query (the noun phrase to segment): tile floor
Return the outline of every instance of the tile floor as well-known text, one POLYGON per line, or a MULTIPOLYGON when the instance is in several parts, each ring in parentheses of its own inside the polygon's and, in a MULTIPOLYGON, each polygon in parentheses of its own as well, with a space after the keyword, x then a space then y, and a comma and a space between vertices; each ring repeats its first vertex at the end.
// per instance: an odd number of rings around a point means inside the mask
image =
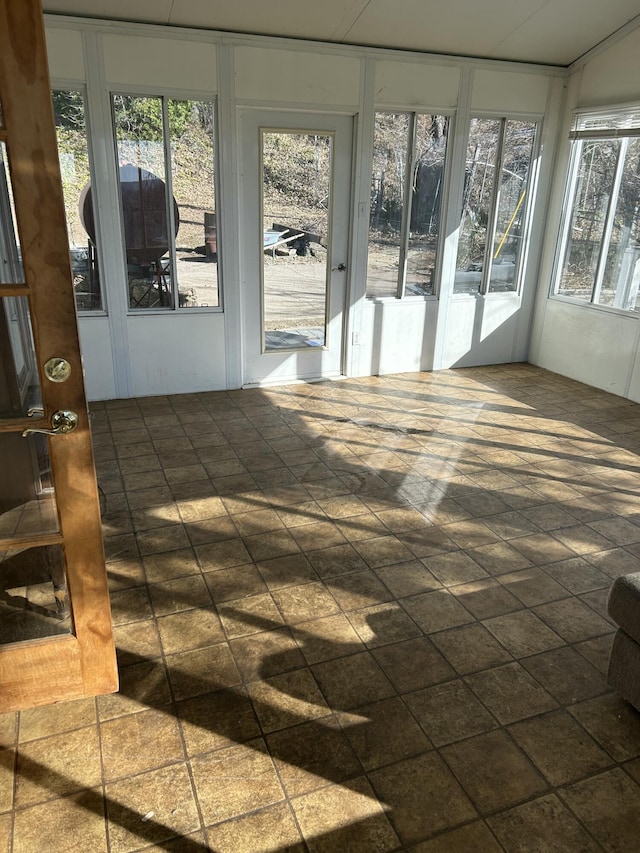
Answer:
POLYGON ((0 717, 0 849, 22 853, 57 849, 93 853, 156 850, 234 853, 273 851, 352 853, 475 851, 640 851, 640 715, 609 691, 604 677, 613 628, 605 612, 606 591, 617 574, 640 570, 640 406, 526 365, 513 365, 245 391, 121 401, 93 405, 95 446, 101 486, 106 496, 105 538, 121 674, 121 693, 0 717))

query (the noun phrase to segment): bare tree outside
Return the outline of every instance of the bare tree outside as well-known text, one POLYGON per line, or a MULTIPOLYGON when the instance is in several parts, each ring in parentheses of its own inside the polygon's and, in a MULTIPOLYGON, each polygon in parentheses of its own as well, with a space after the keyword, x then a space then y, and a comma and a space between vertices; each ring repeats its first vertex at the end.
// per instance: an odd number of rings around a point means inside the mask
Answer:
POLYGON ((379 112, 375 118, 368 257, 367 295, 373 297, 396 296, 399 290, 411 294, 429 295, 435 292, 434 285, 446 147, 449 121, 446 117, 426 114, 394 113, 379 112))

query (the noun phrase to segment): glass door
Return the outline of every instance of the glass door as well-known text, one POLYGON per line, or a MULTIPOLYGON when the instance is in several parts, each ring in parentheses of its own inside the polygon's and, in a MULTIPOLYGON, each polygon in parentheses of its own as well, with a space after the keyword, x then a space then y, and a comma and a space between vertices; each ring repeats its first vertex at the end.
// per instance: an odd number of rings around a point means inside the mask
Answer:
POLYGON ((101 535, 99 506, 76 322, 73 286, 39 0, 6 0, 0 9, 0 712, 117 690, 117 674, 101 535))
POLYGON ((243 227, 240 236, 243 268, 242 275, 244 385, 252 385, 336 376, 342 373, 343 329, 346 295, 351 177, 352 118, 311 114, 246 111, 242 118, 243 142, 243 227))

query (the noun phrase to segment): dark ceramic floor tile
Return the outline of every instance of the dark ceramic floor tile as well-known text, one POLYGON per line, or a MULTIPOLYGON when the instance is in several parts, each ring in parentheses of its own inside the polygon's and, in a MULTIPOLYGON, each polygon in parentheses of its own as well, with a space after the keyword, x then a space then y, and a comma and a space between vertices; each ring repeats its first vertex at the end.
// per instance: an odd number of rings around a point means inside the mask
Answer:
POLYGON ((453 681, 423 689, 405 696, 405 701, 414 716, 433 742, 438 747, 484 732, 497 727, 496 720, 462 681, 453 681))
POLYGON ((285 790, 291 798, 314 790, 331 782, 337 783, 360 775, 362 771, 361 766, 350 744, 335 718, 327 717, 266 735, 266 739, 269 752, 272 757, 285 790))
POLYGON ((465 608, 471 612, 478 620, 482 620, 501 615, 522 609, 523 604, 495 579, 489 579, 466 584, 461 584, 452 588, 451 592, 458 598, 465 608))
POLYGON ((552 535, 545 533, 539 533, 510 540, 510 544, 534 564, 539 566, 564 560, 574 556, 574 552, 552 535))
POLYGON ((410 848, 409 853, 462 853, 467 851, 475 853, 502 853, 502 849, 491 832, 483 821, 477 821, 463 827, 444 833, 436 838, 422 843, 410 848))
POLYGON ((250 740, 259 736, 260 730, 251 702, 242 688, 237 686, 178 702, 176 706, 177 717, 180 723, 188 757, 250 740))
POLYGON ((561 793, 562 798, 602 846, 607 850, 629 851, 637 848, 640 835, 640 787, 621 769, 615 768, 565 788, 561 793))
POLYGON ((485 620, 483 623, 495 638, 516 658, 521 658, 563 645, 563 640, 542 622, 539 618, 529 611, 521 611, 485 620))
POLYGON ((162 766, 184 758, 182 745, 176 720, 171 716, 155 710, 146 710, 142 712, 113 719, 101 724, 101 746, 105 780, 109 781, 162 766))
POLYGON ((397 537, 391 535, 355 542, 354 547, 370 568, 374 569, 380 567, 408 561, 412 559, 414 555, 397 537))
POLYGON ((228 644, 220 643, 213 646, 179 653, 167 657, 166 662, 175 700, 183 699, 211 692, 218 689, 232 687, 240 682, 240 677, 228 644))
POLYGON ((118 662, 119 666, 125 666, 141 662, 144 659, 155 659, 162 656, 162 648, 156 622, 151 619, 138 622, 130 623, 114 628, 114 637, 118 662))
POLYGON ((401 598, 441 588, 442 584, 419 560, 408 562, 376 569, 376 574, 395 598, 401 598))
POLYGON ((71 796, 60 798, 29 808, 17 811, 15 815, 12 850, 16 853, 25 853, 50 849, 52 833, 56 836, 56 844, 65 850, 90 850, 94 853, 107 853, 106 825, 102 792, 93 788, 71 796), (77 844, 81 838, 81 847, 77 844))
POLYGON ((546 778, 552 786, 558 786, 573 782, 595 773, 611 765, 611 759, 596 743, 575 720, 564 711, 560 710, 532 719, 523 721, 509 727, 510 733, 546 778))
POLYGON ((628 545, 640 542, 640 525, 623 518, 618 517, 614 518, 604 519, 591 522, 590 526, 596 531, 618 546, 628 545))
POLYGON ((558 704, 517 662, 467 676, 465 680, 478 697, 503 725, 551 710, 558 704))
POLYGON ((399 698, 391 698, 359 709, 357 715, 342 713, 337 716, 347 737, 365 770, 371 770, 409 757, 427 752, 431 749, 431 743, 404 704, 399 698))
POLYGON ((384 853, 398 849, 398 839, 381 805, 377 800, 368 782, 362 777, 339 785, 333 785, 292 800, 292 807, 310 853, 335 853, 342 850, 351 853, 384 853))
POLYGON ((365 570, 341 575, 326 580, 327 586, 343 611, 353 610, 388 601, 392 599, 392 595, 385 585, 381 582, 375 573, 369 570, 365 570))
POLYGON ((550 577, 546 572, 538 568, 531 568, 516 572, 510 572, 500 576, 499 580, 504 587, 527 607, 531 607, 551 601, 567 597, 567 590, 550 577))
POLYGON ((505 731, 492 731, 443 748, 440 752, 481 814, 508 807, 539 794, 547 788, 547 783, 505 731))
POLYGON ((225 602, 218 607, 221 623, 227 638, 233 639, 277 628, 285 623, 272 596, 268 593, 263 593, 225 602))
POLYGON ((209 846, 205 849, 214 850, 218 853, 265 853, 269 850, 281 850, 287 853, 305 853, 305 847, 288 803, 277 803, 243 816, 216 824, 207 830, 209 846))
POLYGON ((428 638, 420 637, 373 650, 373 655, 389 680, 400 694, 412 692, 453 678, 455 674, 453 669, 428 638))
POLYGON ((199 563, 203 571, 207 572, 234 567, 251 563, 251 558, 242 539, 236 538, 196 547, 196 552, 199 563))
POLYGON ((562 704, 572 704, 610 691, 605 678, 599 671, 573 649, 566 646, 522 660, 522 666, 553 696, 562 704))
POLYGON ((617 761, 623 761, 640 755, 640 713, 615 694, 612 693, 571 706, 568 710, 607 752, 617 761))
MULTIPOLYGON (((14 750, 2 750, 0 765, 0 806, 3 811, 28 806, 99 784, 101 775, 98 729, 96 725, 28 741, 20 745, 18 756, 15 783, 15 802, 13 796, 14 750)), ((110 763, 105 770, 108 774, 112 768, 110 763)), ((158 739, 163 740, 163 732, 158 739)))
POLYGON ((610 626, 610 630, 614 630, 618 627, 616 622, 609 616, 607 606, 608 608, 609 587, 594 590, 578 595, 579 600, 585 604, 593 610, 610 626))
POLYGON ((348 612, 347 616, 360 638, 368 648, 375 648, 422 636, 421 630, 398 603, 390 602, 366 608, 348 612))
POLYGON ((206 607, 210 606, 212 602, 210 593, 204 578, 199 574, 148 586, 154 613, 156 617, 168 615, 193 608, 206 607))
POLYGON ((533 610, 549 627, 569 643, 574 643, 611 632, 609 623, 596 614, 593 610, 576 598, 568 598, 538 606, 533 610))
POLYGON ((330 715, 330 710, 318 686, 309 669, 305 668, 254 681, 249 686, 249 692, 262 729, 266 733, 275 731, 330 715))
POLYGON ((490 529, 484 521, 477 518, 469 518, 449 524, 443 525, 443 532, 448 536, 457 544, 459 548, 470 549, 495 542, 499 540, 500 536, 490 529))
POLYGON ((576 554, 584 555, 600 551, 608 548, 611 544, 611 540, 597 532, 592 525, 583 524, 572 527, 564 527, 554 531, 554 536, 576 554))
POLYGON ((366 652, 312 665, 312 671, 322 690, 330 707, 336 710, 348 710, 386 698, 394 694, 394 689, 370 653, 366 652))
MULTIPOLYGON (((39 738, 43 738, 80 728, 91 726, 96 723, 96 704, 93 698, 70 701, 45 706, 22 710, 19 715, 19 737, 20 743, 39 738)), ((0 714, 0 744, 5 747, 9 747, 15 744, 18 731, 16 724, 18 720, 15 713, 0 714)))
POLYGON ((273 763, 262 741, 257 740, 241 745, 236 745, 192 758, 191 763, 196 791, 204 822, 208 825, 247 813, 283 800, 284 794, 273 763))
POLYGON ((487 572, 474 560, 463 551, 457 551, 425 558, 423 562, 429 570, 443 585, 447 587, 459 584, 467 583, 487 577, 487 572))
POLYGON ((494 667, 512 660, 511 655, 480 623, 453 628, 431 635, 434 644, 459 674, 466 674, 494 667))
POLYGON ((203 579, 212 599, 215 604, 255 595, 263 594, 268 591, 261 575, 253 564, 249 564, 232 568, 219 570, 205 573, 203 579))
POLYGON ((473 617, 448 590, 443 589, 405 598, 400 602, 409 615, 425 633, 431 633, 475 621, 473 617))
POLYGON ((432 526, 410 531, 398 535, 399 540, 418 558, 423 558, 446 552, 457 550, 458 546, 446 534, 442 529, 438 527, 432 526))
POLYGON ((378 796, 389 808, 389 817, 402 843, 409 844, 424 840, 440 831, 465 823, 477 816, 474 807, 453 775, 439 755, 433 752, 409 759, 372 772, 368 775, 378 796))
POLYGON ((601 588, 610 587, 611 579, 582 557, 575 557, 568 560, 545 567, 545 571, 573 594, 578 594, 601 588))
POLYGON ((597 853, 601 848, 584 830, 580 824, 555 795, 551 794, 507 811, 487 819, 490 828, 508 853, 523 853, 523 851, 535 849, 547 853, 566 853, 566 851, 581 851, 581 853, 597 853))
MULTIPOLYGON (((345 538, 335 524, 327 520, 304 525, 290 529, 290 533, 293 537, 301 550, 308 552, 327 548, 346 543, 345 538)), ((322 574, 315 565, 314 567, 322 577, 322 574)), ((266 559, 262 557, 258 559, 266 559)))
POLYGON ((319 618, 292 627, 292 631, 305 658, 309 664, 318 663, 322 661, 347 656, 364 650, 364 646, 354 628, 345 615, 341 614, 319 618))
MULTIPOLYGON (((119 667, 119 688, 118 692, 97 697, 98 716, 101 721, 144 710, 146 706, 156 708, 162 708, 170 704, 171 700, 167 670, 163 660, 141 660, 139 664, 119 667)), ((25 724, 20 722, 21 739, 25 724)), ((62 703, 61 706, 74 703, 62 703)))
POLYGON ((311 582, 278 589, 273 591, 272 596, 286 624, 291 625, 319 617, 333 615, 339 612, 339 607, 329 588, 323 582, 311 582))
POLYGON ((491 576, 499 576, 511 572, 531 567, 531 561, 508 543, 504 542, 496 542, 467 550, 471 557, 491 576))
POLYGON ((603 573, 614 579, 619 576, 633 572, 640 571, 640 556, 637 555, 624 548, 619 547, 588 555, 584 558, 603 573))
POLYGON ((523 510, 522 514, 541 529, 548 532, 564 527, 569 527, 575 525, 576 516, 572 513, 555 504, 544 504, 539 506, 533 507, 523 510))
POLYGON ((609 634, 576 644, 574 648, 600 671, 603 675, 607 674, 612 643, 613 642, 614 632, 609 634))
POLYGON ((191 575, 196 575, 200 573, 200 568, 193 549, 190 548, 147 556, 142 560, 147 580, 149 584, 163 582, 191 575))
POLYGON ((322 547, 317 550, 310 551, 307 555, 310 563, 319 576, 325 580, 331 578, 352 572, 358 572, 366 569, 367 565, 351 544, 345 543, 326 547, 322 547))
POLYGON ((237 668, 243 680, 249 682, 256 679, 263 678, 300 668, 305 666, 305 660, 296 642, 288 628, 268 630, 229 641, 229 645, 237 668))
POLYGON ((252 559, 257 562, 297 553, 300 549, 297 543, 288 530, 279 530, 262 533, 244 537, 243 541, 252 559))
POLYGON ((224 640, 224 633, 217 613, 213 607, 186 610, 159 618, 157 624, 164 653, 168 655, 215 644, 224 640))
POLYGON ((112 853, 126 853, 139 848, 141 842, 157 844, 162 849, 166 849, 165 843, 174 836, 186 836, 200 827, 198 813, 187 768, 184 764, 177 764, 111 783, 106 786, 107 812, 109 827, 109 842, 112 853), (149 803, 153 804, 152 814, 143 823, 140 816, 149 814, 149 803))
POLYGON ((304 554, 300 553, 261 562, 257 567, 262 578, 271 592, 278 589, 312 581, 318 581, 318 576, 304 554))

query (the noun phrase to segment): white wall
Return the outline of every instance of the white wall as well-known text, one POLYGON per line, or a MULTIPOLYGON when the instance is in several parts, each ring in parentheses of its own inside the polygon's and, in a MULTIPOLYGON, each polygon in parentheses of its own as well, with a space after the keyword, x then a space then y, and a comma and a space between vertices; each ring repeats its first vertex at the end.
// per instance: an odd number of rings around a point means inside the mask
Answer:
POLYGON ((597 49, 574 69, 568 84, 564 116, 561 123, 561 138, 555 172, 551 206, 540 271, 539 290, 534 319, 529 360, 533 363, 582 382, 640 402, 640 318, 634 314, 588 305, 549 295, 551 286, 570 147, 568 135, 573 109, 607 107, 640 101, 640 81, 638 59, 640 52, 640 28, 605 49, 597 49))
MULTIPOLYGON (((557 103, 549 95, 565 73, 557 69, 266 38, 54 17, 46 19, 51 75, 54 83, 87 86, 104 279, 109 316, 79 318, 89 400, 239 387, 242 371, 238 241, 234 238, 241 218, 237 189, 240 145, 236 117, 238 108, 312 109, 354 115, 356 128, 350 256, 351 262, 345 362, 347 375, 364 375, 516 360, 525 357, 535 278, 527 278, 524 294, 482 299, 453 297, 452 286, 468 120, 472 110, 494 115, 540 115, 551 140, 557 119, 557 103), (127 312, 125 271, 109 112, 110 91, 218 98, 219 210, 224 309, 133 316, 127 312), (449 264, 445 263, 440 298, 366 301, 366 251, 374 110, 379 109, 420 110, 453 114, 458 143, 450 142, 449 208, 445 210, 449 264)), ((536 271, 539 234, 534 236, 529 268, 536 271)), ((542 152, 543 166, 551 163, 552 143, 542 152)), ((543 205, 547 188, 540 184, 543 205)))
POLYGON ((418 302, 401 300, 378 302, 364 300, 362 308, 362 319, 354 354, 355 366, 354 374, 360 376, 429 370, 433 369, 433 344, 436 332, 437 316, 437 301, 422 300, 418 302))
POLYGON ((640 83, 638 75, 638 57, 640 53, 640 27, 605 51, 595 56, 576 72, 581 78, 575 106, 588 107, 635 101, 640 100, 640 83))

